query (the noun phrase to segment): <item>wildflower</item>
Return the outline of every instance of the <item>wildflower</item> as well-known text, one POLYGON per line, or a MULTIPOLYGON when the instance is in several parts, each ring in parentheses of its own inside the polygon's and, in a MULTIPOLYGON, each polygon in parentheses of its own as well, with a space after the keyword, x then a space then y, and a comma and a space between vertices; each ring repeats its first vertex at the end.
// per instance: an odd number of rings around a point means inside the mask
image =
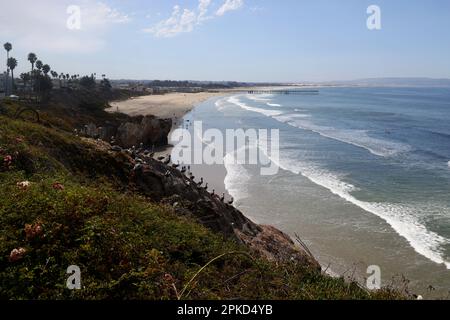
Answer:
POLYGON ((30 187, 31 183, 28 181, 21 181, 23 182, 18 182, 17 185, 21 190, 26 190, 30 187))
POLYGON ((12 156, 10 155, 6 155, 3 160, 5 164, 9 164, 8 163, 10 164, 12 161, 12 156))
POLYGON ((52 189, 59 190, 64 190, 64 185, 58 182, 54 182, 56 183, 53 183, 52 187, 54 188, 52 189))
POLYGON ((172 275, 166 273, 164 276, 164 280, 168 282, 173 283, 174 281, 174 279, 172 275))
POLYGON ((13 249, 10 254, 10 256, 9 258, 10 262, 15 262, 23 258, 23 257, 26 253, 26 249, 21 247, 19 248, 13 249))
POLYGON ((43 231, 43 228, 40 222, 38 222, 32 225, 30 224, 26 224, 24 229, 26 236, 27 239, 32 239, 36 237, 41 235, 43 231))

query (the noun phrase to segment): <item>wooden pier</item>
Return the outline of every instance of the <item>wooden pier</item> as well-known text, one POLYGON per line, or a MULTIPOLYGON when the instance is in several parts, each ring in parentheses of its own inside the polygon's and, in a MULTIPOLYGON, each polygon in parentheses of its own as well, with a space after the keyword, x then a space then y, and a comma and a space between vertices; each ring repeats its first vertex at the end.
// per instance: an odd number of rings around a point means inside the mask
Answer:
POLYGON ((313 89, 296 89, 288 90, 284 89, 276 90, 278 89, 274 89, 272 90, 248 90, 247 93, 250 94, 269 94, 290 95, 315 95, 319 94, 319 90, 313 89))

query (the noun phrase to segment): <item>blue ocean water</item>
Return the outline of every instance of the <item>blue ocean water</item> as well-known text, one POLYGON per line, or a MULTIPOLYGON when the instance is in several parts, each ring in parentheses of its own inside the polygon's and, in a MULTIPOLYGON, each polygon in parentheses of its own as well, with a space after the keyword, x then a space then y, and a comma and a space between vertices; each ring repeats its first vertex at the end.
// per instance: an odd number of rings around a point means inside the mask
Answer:
MULTIPOLYGON (((221 98, 213 104, 206 104, 196 110, 191 116, 196 120, 203 120, 210 128, 278 128, 280 132, 280 177, 267 180, 258 176, 257 171, 247 167, 228 165, 225 183, 229 193, 235 197, 244 210, 261 203, 262 193, 261 184, 271 183, 271 191, 262 196, 267 200, 258 210, 258 215, 266 222, 271 222, 283 208, 296 208, 300 205, 308 206, 311 202, 295 194, 287 198, 283 185, 292 185, 291 192, 306 195, 305 186, 299 184, 300 178, 306 179, 318 188, 309 192, 314 197, 320 193, 322 198, 310 206, 309 212, 317 212, 315 217, 317 225, 327 220, 328 216, 320 215, 320 203, 342 200, 350 211, 358 209, 361 217, 366 215, 375 217, 388 225, 389 231, 404 242, 417 254, 433 264, 450 270, 450 88, 320 88, 320 95, 253 95, 243 94, 221 98)), ((393 239, 382 246, 392 246, 392 252, 396 252, 397 240, 393 239)), ((378 220, 364 233, 377 232, 378 220)), ((284 222, 288 227, 298 218, 294 215, 284 222)), ((338 214, 345 217, 347 209, 336 206, 336 210, 341 210, 338 214)), ((335 207, 328 205, 327 210, 335 207)))

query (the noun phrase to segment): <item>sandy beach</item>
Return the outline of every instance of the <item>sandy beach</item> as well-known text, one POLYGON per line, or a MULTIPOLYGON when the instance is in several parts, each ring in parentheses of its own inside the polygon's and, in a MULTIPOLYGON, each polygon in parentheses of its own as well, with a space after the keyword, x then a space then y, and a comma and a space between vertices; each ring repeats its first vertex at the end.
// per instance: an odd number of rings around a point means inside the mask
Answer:
POLYGON ((153 115, 160 118, 171 118, 175 120, 181 118, 190 111, 197 105, 215 96, 223 95, 223 93, 213 92, 202 92, 200 93, 171 93, 163 95, 152 95, 137 97, 123 101, 113 102, 111 104, 111 108, 106 111, 119 112, 132 116, 145 115, 153 115))

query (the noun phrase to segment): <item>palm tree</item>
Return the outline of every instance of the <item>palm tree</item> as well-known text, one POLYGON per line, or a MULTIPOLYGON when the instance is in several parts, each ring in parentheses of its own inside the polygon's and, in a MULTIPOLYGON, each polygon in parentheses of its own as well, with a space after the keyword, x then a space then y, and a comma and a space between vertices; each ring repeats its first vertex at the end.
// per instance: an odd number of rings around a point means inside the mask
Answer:
POLYGON ((14 92, 15 85, 14 82, 14 70, 17 66, 18 64, 16 59, 11 57, 12 58, 8 58, 8 64, 7 62, 8 67, 11 71, 12 81, 12 92, 14 92))
POLYGON ((34 71, 34 66, 37 60, 37 58, 36 54, 32 53, 29 53, 28 56, 28 61, 31 63, 32 67, 31 71, 34 71))
POLYGON ((28 60, 31 64, 31 91, 33 91, 34 90, 33 79, 35 72, 34 74, 34 69, 36 61, 37 61, 37 57, 35 53, 29 53, 28 56, 28 60))
POLYGON ((48 64, 44 64, 46 65, 43 65, 42 69, 44 74, 46 75, 50 72, 51 68, 48 64))
POLYGON ((41 60, 37 60, 36 63, 36 68, 40 71, 42 70, 43 66, 43 64, 41 60))
POLYGON ((5 84, 6 88, 5 87, 6 94, 8 91, 8 86, 9 70, 8 65, 9 57, 9 53, 12 49, 12 47, 11 43, 7 42, 4 44, 4 48, 7 52, 7 67, 6 80, 5 84))

